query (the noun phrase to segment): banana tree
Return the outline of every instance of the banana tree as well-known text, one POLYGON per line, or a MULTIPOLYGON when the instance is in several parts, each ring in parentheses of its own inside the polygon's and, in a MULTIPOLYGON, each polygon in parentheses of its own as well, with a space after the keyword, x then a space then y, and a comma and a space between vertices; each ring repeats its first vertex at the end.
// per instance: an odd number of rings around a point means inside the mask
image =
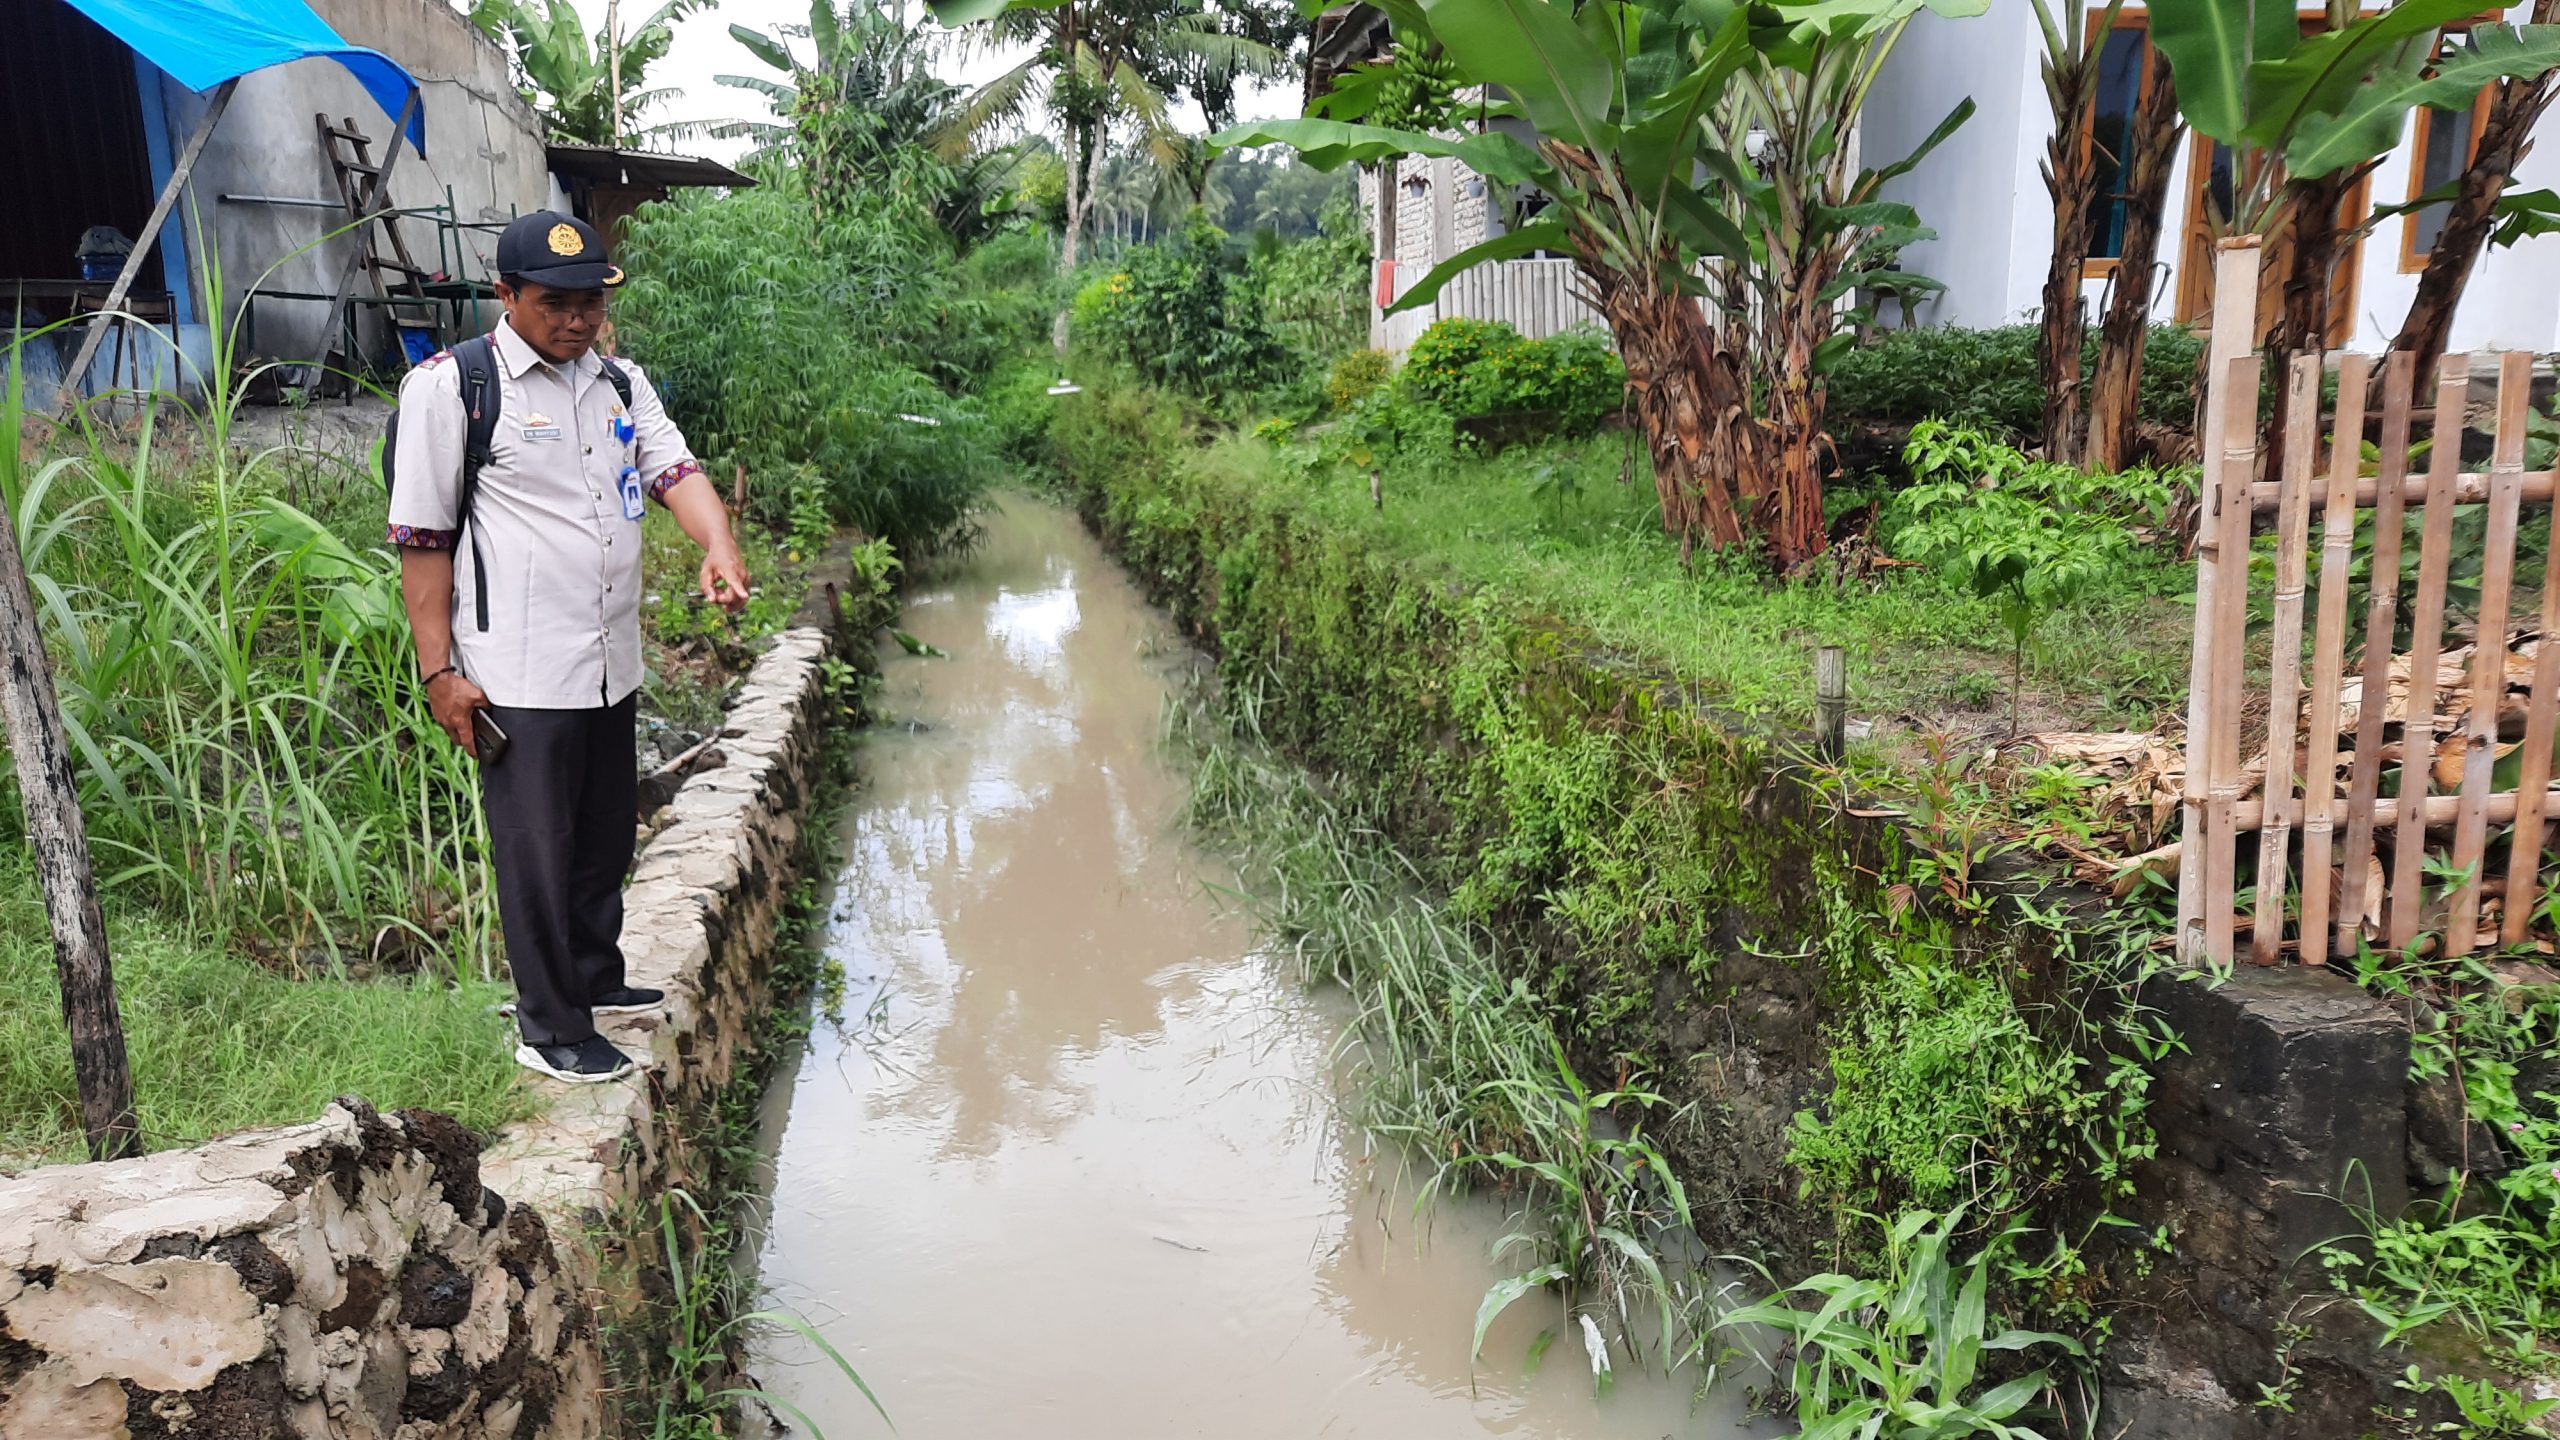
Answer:
POLYGON ((2079 306, 2082 271, 2091 247, 2098 173, 2096 137, 2090 134, 2097 100, 2100 60, 2123 0, 2109 0, 2093 12, 2087 0, 2032 0, 2045 47, 2039 68, 2053 119, 2041 172, 2053 205, 2054 241, 2042 296, 2037 356, 2044 393, 2042 432, 2047 457, 2068 462, 2080 454, 2079 411, 2082 342, 2086 327, 2079 306))
MULTIPOLYGON (((554 138, 588 144, 619 145, 630 133, 628 122, 678 93, 671 88, 647 88, 644 73, 669 52, 676 20, 714 4, 717 0, 667 0, 636 28, 616 36, 610 27, 589 37, 569 0, 477 0, 469 13, 473 23, 510 52, 521 83, 550 124, 554 138)), ((643 134, 670 134, 685 127, 648 127, 643 134)))
MULTIPOLYGON (((2470 163, 2465 167, 2446 206, 2445 222, 2429 252, 2412 304, 2392 348, 2415 353, 2422 374, 2446 349, 2453 313, 2481 251, 2491 245, 2509 243, 2501 213, 2506 207, 2505 189, 2517 164, 2531 147, 2533 130, 2554 97, 2554 74, 2547 71, 2533 79, 2510 78, 2500 81, 2490 99, 2470 163)), ((2560 0, 2535 0, 2530 18, 2539 26, 2560 21, 2560 0)))
POLYGON ((2079 458, 2087 468, 2102 473, 2118 472, 2132 463, 2137 433, 2141 378, 2151 323, 2152 277, 2177 150, 2187 131, 2179 111, 2174 71, 2165 57, 2154 55, 2151 78, 2136 104, 2123 161, 2124 225, 2117 261, 2117 279, 2102 326, 2096 367, 2091 378, 2089 420, 2079 458))
POLYGON ((1413 155, 1452 157, 1493 181, 1550 196, 1548 216, 1459 253, 1424 275, 1395 308, 1429 304, 1450 278, 1474 266, 1547 249, 1571 254, 1589 299, 1606 320, 1627 365, 1629 390, 1653 458, 1663 523, 1683 544, 1760 545, 1781 569, 1798 565, 1824 547, 1821 482, 1822 370, 1852 338, 1839 331, 1843 299, 1865 281, 1878 250, 1920 234, 1910 209, 1878 200, 1879 187, 1915 164, 1971 112, 1968 100, 1902 161, 1871 170, 1856 162, 1856 116, 1895 39, 1923 6, 1951 15, 1980 13, 1987 0, 1843 0, 1750 9, 1722 0, 1385 0, 1399 43, 1445 54, 1465 86, 1484 87, 1486 117, 1527 122, 1534 141, 1497 129, 1456 136, 1314 117, 1243 124, 1212 138, 1224 147, 1285 143, 1319 169, 1413 155))
POLYGON ((2443 51, 2443 28, 2478 14, 2480 0, 2403 0, 2375 14, 2360 11, 2357 0, 2331 0, 2324 20, 2306 27, 2290 0, 2155 0, 2150 9, 2153 41, 2174 65, 2181 104, 2193 129, 2229 149, 2232 183, 2228 206, 2215 206, 2207 221, 2215 235, 2261 234, 2280 258, 2281 308, 2262 332, 2280 353, 2320 347, 2329 328, 2332 271, 2362 222, 2341 215, 2342 201, 2383 155, 2399 144, 2410 112, 2420 106, 2468 105, 2485 87, 2503 80, 2537 80, 2560 65, 2560 26, 2484 24, 2469 27, 2469 44, 2443 51))

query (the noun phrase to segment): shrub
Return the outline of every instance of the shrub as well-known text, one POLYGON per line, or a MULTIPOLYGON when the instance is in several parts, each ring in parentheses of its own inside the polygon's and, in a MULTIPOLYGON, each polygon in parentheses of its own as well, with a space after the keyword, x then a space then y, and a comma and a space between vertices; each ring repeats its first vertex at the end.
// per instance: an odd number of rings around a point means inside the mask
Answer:
POLYGON ((1896 496, 1885 517, 1889 544, 1905 557, 1928 565, 1996 605, 2013 644, 2012 725, 2026 641, 2040 617, 2076 600, 2092 584, 2113 576, 2130 564, 2136 548, 2128 521, 2159 522, 2170 503, 2171 483, 2149 469, 2095 476, 2070 465, 2032 460, 1979 431, 1930 419, 1914 427, 1904 458, 1916 482, 1896 496))
POLYGON ((1119 270, 1087 286, 1077 295, 1074 318, 1079 338, 1135 368, 1146 379, 1204 396, 1228 397, 1258 389, 1284 377, 1288 352, 1263 320, 1241 260, 1228 248, 1225 235, 1196 210, 1181 232, 1166 242, 1135 247, 1125 253, 1119 270))
POLYGON ((1276 336, 1310 368, 1367 345, 1369 339, 1371 246, 1362 213, 1347 192, 1325 207, 1317 235, 1288 244, 1259 236, 1246 269, 1262 317, 1276 336))
MULTIPOLYGON (((951 395, 945 386, 970 382, 1023 341, 1024 306, 961 284, 950 248, 923 209, 900 197, 853 193, 823 229, 793 170, 775 169, 753 190, 715 196, 699 191, 643 207, 632 223, 627 263, 633 277, 615 306, 628 351, 647 366, 696 449, 707 458, 742 461, 759 477, 809 465, 828 482, 835 516, 913 550, 930 550, 958 534, 995 469, 994 445, 978 401, 951 395)), ((762 519, 788 526, 785 489, 751 486, 762 519)))
POLYGON ((1529 340, 1505 323, 1454 317, 1436 322, 1412 346, 1401 380, 1408 395, 1461 417, 1551 413, 1563 433, 1586 433, 1619 407, 1625 384, 1624 369, 1607 340, 1593 332, 1575 331, 1542 340, 1529 340))
POLYGON ((1344 354, 1333 366, 1327 380, 1326 393, 1331 407, 1337 411, 1345 410, 1387 382, 1393 374, 1393 361, 1383 350, 1365 349, 1344 354))
MULTIPOLYGON (((1937 327, 1892 332, 1842 355, 1827 373, 1829 412, 1833 417, 1908 424, 1935 416, 1998 429, 2017 437, 2035 433, 2041 425, 2042 398, 2036 354, 2037 327, 2021 325, 1988 329, 1937 327)), ((2154 326, 2146 344, 2138 410, 2145 421, 2181 428, 2191 425, 2201 339, 2182 326, 2154 326)), ((2098 337, 2092 332, 2084 352, 2084 375, 2094 373, 2098 337)))

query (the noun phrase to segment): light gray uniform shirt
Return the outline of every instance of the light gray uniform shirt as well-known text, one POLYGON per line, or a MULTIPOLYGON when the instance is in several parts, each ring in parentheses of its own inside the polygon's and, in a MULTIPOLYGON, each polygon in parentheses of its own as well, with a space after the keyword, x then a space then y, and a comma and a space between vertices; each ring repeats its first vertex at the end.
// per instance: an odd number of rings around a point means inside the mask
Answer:
POLYGON ((440 354, 413 370, 402 382, 388 537, 394 546, 455 550, 454 663, 499 706, 543 709, 589 708, 616 704, 640 685, 641 516, 645 503, 701 469, 639 366, 617 360, 632 384, 629 414, 593 353, 566 365, 546 361, 503 320, 494 331, 501 410, 466 526, 456 528, 467 423, 456 362, 440 354))

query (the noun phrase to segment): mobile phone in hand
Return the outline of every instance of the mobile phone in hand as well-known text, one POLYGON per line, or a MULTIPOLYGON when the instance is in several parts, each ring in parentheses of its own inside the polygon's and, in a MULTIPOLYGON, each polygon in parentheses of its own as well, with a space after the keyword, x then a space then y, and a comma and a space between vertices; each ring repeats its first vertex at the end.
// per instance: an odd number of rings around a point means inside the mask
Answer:
POLYGON ((495 765, 504 755, 509 745, 509 737, 494 719, 487 708, 473 708, 472 719, 476 757, 483 766, 495 765))

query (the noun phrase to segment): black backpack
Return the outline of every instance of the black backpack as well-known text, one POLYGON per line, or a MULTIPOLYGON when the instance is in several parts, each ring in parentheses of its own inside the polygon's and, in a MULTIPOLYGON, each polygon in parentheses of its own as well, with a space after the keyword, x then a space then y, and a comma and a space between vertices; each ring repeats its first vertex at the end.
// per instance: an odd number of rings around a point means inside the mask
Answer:
MULTIPOLYGON (((481 471, 490 458, 501 407, 502 388, 498 385, 494 337, 485 333, 456 344, 450 352, 457 365, 460 391, 466 410, 466 446, 455 520, 456 534, 468 527, 481 471)), ((394 485, 394 463, 399 417, 397 407, 386 422, 381 457, 381 476, 388 497, 394 485)), ((475 536, 472 540, 475 584, 474 609, 479 631, 488 631, 487 582, 475 536)), ((612 357, 599 357, 603 372, 628 414, 633 407, 633 391, 628 374, 612 357)))

